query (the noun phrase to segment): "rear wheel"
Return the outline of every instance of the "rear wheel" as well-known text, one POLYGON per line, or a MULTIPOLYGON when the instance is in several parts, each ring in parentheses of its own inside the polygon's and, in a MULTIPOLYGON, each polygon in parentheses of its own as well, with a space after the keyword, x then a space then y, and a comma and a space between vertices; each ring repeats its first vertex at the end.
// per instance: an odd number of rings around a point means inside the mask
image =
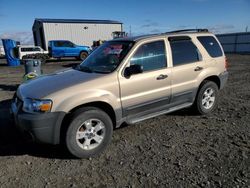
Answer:
POLYGON ((207 114, 211 112, 216 108, 217 104, 218 92, 218 88, 217 84, 211 81, 205 80, 202 84, 202 85, 199 91, 198 92, 194 105, 194 107, 198 113, 203 114, 207 114))
POLYGON ((112 122, 109 116, 103 111, 97 108, 91 107, 87 107, 89 108, 84 108, 77 111, 74 114, 71 122, 66 133, 66 145, 71 154, 79 158, 85 158, 92 157, 98 154, 104 150, 107 146, 111 140, 113 131, 113 127, 112 122))
POLYGON ((79 59, 83 61, 84 60, 87 58, 88 54, 87 52, 81 52, 79 56, 79 59))

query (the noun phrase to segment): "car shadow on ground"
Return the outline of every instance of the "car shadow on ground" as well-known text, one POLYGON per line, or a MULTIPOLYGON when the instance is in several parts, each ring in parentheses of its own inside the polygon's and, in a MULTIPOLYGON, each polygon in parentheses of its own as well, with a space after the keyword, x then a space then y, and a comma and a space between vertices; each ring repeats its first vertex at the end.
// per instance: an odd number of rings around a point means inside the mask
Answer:
POLYGON ((18 87, 18 83, 17 85, 10 85, 0 84, 0 92, 1 90, 8 91, 16 91, 18 87))
POLYGON ((200 113, 199 115, 197 111, 196 113, 196 110, 190 107, 191 108, 186 108, 172 112, 168 114, 165 115, 178 116, 183 116, 181 117, 188 116, 200 116, 200 113))
POLYGON ((29 138, 31 137, 26 137, 23 135, 21 133, 16 127, 13 119, 10 112, 10 108, 11 100, 5 100, 0 102, 0 156, 12 156, 29 155, 37 157, 47 158, 60 159, 74 159, 74 157, 70 155, 64 147, 42 144, 35 143, 29 138))
POLYGON ((62 66, 66 68, 72 67, 73 68, 74 68, 78 66, 80 64, 78 63, 72 63, 63 65, 62 66))

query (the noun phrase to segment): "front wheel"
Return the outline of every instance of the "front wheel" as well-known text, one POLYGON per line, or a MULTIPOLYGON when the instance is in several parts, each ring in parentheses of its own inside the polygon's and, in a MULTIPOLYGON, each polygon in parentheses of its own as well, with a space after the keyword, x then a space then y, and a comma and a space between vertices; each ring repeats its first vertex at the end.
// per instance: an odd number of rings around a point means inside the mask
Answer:
POLYGON ((200 114, 207 114, 211 112, 216 108, 217 104, 218 92, 218 88, 217 84, 211 81, 207 81, 207 80, 203 82, 201 87, 198 92, 194 105, 196 111, 200 114))
POLYGON ((73 115, 73 117, 71 122, 66 133, 66 145, 71 154, 79 158, 87 158, 92 157, 98 154, 104 150, 112 139, 113 127, 112 122, 109 116, 103 111, 97 108, 91 107, 86 108, 76 111, 73 115))
POLYGON ((81 52, 79 56, 79 59, 83 61, 84 60, 87 58, 88 54, 87 52, 81 52))

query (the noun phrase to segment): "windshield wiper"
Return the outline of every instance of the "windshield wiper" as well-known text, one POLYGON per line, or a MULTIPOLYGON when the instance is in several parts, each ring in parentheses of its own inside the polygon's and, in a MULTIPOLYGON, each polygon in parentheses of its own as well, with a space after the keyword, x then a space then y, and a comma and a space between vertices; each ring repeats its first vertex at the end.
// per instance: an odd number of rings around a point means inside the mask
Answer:
POLYGON ((110 73, 112 71, 106 71, 102 70, 104 71, 97 70, 93 70, 93 72, 97 73, 106 74, 110 73))
POLYGON ((79 69, 81 71, 91 73, 93 72, 92 69, 88 68, 90 67, 84 66, 80 66, 79 69))
POLYGON ((113 71, 107 70, 104 69, 104 70, 93 69, 87 66, 80 66, 80 64, 77 68, 77 70, 90 73, 96 73, 107 74, 111 72, 113 71))

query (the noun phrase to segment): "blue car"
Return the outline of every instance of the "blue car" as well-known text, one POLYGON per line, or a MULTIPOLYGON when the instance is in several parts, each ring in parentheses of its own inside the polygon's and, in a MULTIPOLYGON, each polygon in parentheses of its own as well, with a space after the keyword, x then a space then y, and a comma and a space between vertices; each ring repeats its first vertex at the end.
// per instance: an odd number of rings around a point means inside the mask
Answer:
POLYGON ((49 56, 55 58, 71 57, 75 57, 81 60, 84 60, 90 54, 91 50, 91 48, 87 46, 80 46, 75 44, 70 41, 66 40, 51 40, 53 41, 49 41, 49 56))

